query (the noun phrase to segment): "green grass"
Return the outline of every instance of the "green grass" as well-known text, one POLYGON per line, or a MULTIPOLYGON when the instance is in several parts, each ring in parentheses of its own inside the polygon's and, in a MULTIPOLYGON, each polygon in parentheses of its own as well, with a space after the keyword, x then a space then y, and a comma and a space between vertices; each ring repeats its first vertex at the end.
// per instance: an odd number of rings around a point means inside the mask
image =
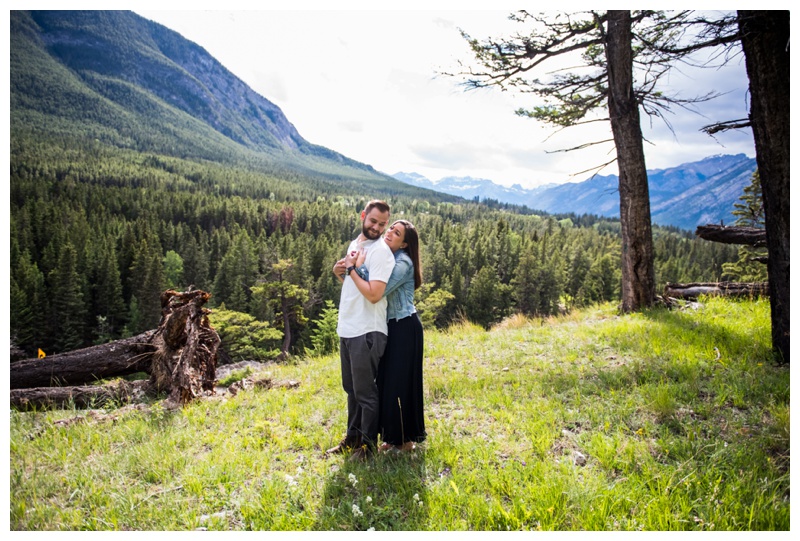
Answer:
POLYGON ((610 304, 547 320, 514 318, 488 332, 467 323, 426 335, 426 421, 429 437, 414 454, 378 457, 364 464, 322 454, 343 435, 346 411, 336 355, 268 367, 273 380, 298 379, 298 388, 252 388, 230 396, 201 399, 179 411, 166 411, 156 402, 143 409, 126 408, 98 411, 10 412, 10 521, 12 530, 396 530, 789 530, 789 369, 771 362, 769 304, 709 299, 698 310, 654 310, 620 317, 610 304), (57 421, 79 417, 83 422, 63 426, 57 421))

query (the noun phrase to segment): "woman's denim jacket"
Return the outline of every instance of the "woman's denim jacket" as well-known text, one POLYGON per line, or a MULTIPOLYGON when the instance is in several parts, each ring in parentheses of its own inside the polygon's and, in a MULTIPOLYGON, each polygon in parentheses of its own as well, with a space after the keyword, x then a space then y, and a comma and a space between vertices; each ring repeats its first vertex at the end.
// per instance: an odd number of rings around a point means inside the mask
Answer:
MULTIPOLYGON (((416 312, 414 304, 414 272, 413 263, 409 255, 402 249, 394 253, 395 259, 395 266, 387 283, 385 291, 383 296, 387 298, 387 320, 396 319, 398 320, 409 316, 416 312)), ((364 279, 369 281, 369 272, 364 264, 356 271, 364 279)))

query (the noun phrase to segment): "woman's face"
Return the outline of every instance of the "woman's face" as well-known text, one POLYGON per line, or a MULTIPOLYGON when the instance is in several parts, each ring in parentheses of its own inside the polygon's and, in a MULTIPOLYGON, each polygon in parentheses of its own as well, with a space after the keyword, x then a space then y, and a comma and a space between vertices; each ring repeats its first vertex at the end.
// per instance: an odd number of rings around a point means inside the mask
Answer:
POLYGON ((393 253, 406 247, 408 245, 404 242, 405 234, 405 226, 398 222, 391 225, 384 235, 384 240, 388 246, 389 246, 393 253))

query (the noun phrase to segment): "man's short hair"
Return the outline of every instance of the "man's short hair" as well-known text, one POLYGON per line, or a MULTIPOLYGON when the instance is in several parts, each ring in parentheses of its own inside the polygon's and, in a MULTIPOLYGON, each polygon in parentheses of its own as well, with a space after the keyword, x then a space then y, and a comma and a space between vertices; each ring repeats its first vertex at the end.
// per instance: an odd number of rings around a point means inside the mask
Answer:
POLYGON ((366 206, 364 210, 365 215, 369 214, 373 208, 377 208, 380 212, 384 213, 390 213, 390 206, 385 201, 379 200, 371 200, 366 206))

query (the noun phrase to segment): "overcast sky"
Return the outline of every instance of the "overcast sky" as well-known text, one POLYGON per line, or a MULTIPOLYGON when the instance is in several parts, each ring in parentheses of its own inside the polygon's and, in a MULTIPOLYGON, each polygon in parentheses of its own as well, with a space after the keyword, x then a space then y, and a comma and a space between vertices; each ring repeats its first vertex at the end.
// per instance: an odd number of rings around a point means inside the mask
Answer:
MULTIPOLYGON (((611 136, 606 125, 599 136, 574 129, 560 131, 514 114, 516 108, 534 105, 534 98, 491 89, 466 91, 457 78, 440 75, 473 58, 458 28, 475 37, 500 36, 522 27, 507 20, 508 10, 368 10, 352 8, 327 11, 323 9, 242 11, 163 11, 135 10, 138 14, 164 25, 200 45, 259 94, 278 105, 306 140, 332 149, 386 173, 417 172, 435 181, 448 175, 485 178, 507 185, 519 183, 528 188, 544 183, 585 180, 586 174, 571 176, 608 160, 609 148, 561 153, 552 151, 611 136)), ((685 98, 715 90, 726 95, 700 106, 703 116, 679 110, 669 118, 676 132, 674 136, 660 120, 641 119, 646 138, 652 143, 645 146, 647 169, 666 168, 717 154, 755 154, 750 130, 721 133, 714 139, 697 130, 715 121, 745 118, 749 107, 745 69, 740 57, 724 70, 698 70, 691 77, 677 72, 669 80, 671 88, 685 98)), ((616 175, 616 165, 602 172, 616 175)))

